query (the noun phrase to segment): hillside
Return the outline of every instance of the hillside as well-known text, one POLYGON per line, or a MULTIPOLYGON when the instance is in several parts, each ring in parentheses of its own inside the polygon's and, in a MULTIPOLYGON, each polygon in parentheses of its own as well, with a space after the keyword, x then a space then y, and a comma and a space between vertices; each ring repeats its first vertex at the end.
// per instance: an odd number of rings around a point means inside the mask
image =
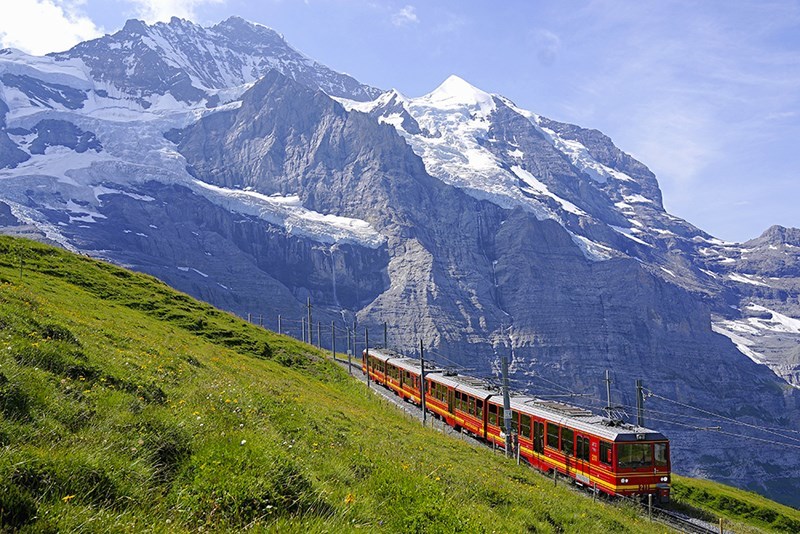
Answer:
POLYGON ((361 528, 394 532, 573 531, 597 528, 606 531, 643 531, 649 528, 629 509, 597 504, 504 459, 414 424, 386 406, 309 346, 273 334, 177 293, 155 279, 32 242, 1 237, 0 246, 0 402, 0 504, 3 526, 47 530, 134 531, 263 526, 282 531, 337 531, 361 528))
MULTIPOLYGON (((383 530, 389 532, 477 532, 646 531, 652 527, 628 508, 591 500, 487 451, 418 426, 378 399, 312 347, 254 326, 172 290, 154 278, 26 240, 0 237, 0 505, 2 526, 40 531, 84 529, 94 531, 233 529, 255 526, 284 531, 383 530)), ((715 483, 679 478, 675 493, 681 503, 700 506, 711 513, 789 532, 800 523, 799 512, 715 483)))

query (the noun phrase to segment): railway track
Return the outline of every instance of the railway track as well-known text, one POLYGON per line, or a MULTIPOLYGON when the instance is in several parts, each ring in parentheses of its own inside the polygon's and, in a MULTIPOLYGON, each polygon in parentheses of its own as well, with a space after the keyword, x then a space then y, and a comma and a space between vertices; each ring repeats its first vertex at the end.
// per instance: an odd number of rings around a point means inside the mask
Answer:
POLYGON ((712 524, 689 516, 666 510, 657 508, 653 510, 653 519, 668 525, 682 532, 697 534, 719 534, 720 530, 718 527, 714 528, 712 524))

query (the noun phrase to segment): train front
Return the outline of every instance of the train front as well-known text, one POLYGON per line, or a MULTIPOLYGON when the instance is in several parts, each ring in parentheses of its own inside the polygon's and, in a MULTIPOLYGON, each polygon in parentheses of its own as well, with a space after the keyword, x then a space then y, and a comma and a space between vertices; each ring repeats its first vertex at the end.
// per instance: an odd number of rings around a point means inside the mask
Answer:
POLYGON ((651 431, 643 432, 620 433, 615 441, 614 454, 614 463, 618 494, 629 496, 639 496, 654 495, 654 502, 665 503, 669 502, 671 474, 669 443, 666 437, 659 433, 651 431))

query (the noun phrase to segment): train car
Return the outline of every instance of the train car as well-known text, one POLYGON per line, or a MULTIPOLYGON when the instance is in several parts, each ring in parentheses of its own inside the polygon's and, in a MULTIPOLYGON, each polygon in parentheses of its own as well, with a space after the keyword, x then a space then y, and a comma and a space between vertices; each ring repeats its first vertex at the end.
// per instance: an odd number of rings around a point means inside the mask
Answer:
MULTIPOLYGON (((520 458, 544 472, 556 471, 580 484, 611 495, 638 496, 653 495, 657 502, 667 503, 670 495, 670 468, 669 443, 664 435, 656 431, 608 419, 581 408, 562 403, 512 393, 510 397, 512 432, 516 434, 520 458)), ((503 400, 500 390, 480 379, 448 372, 441 369, 425 369, 425 408, 457 430, 465 430, 483 441, 506 447, 503 400)), ((390 351, 370 349, 361 367, 377 383, 383 385, 410 402, 421 405, 420 379, 421 369, 418 361, 390 351)))
POLYGON ((366 373, 369 372, 369 376, 371 380, 382 385, 387 385, 386 366, 387 362, 393 358, 402 358, 402 356, 392 351, 370 349, 363 351, 362 358, 362 372, 366 373))
MULTIPOLYGON (((657 502, 669 502, 670 479, 669 443, 664 435, 653 430, 607 419, 582 408, 562 403, 528 397, 513 396, 511 400, 512 428, 518 435, 520 455, 533 466, 548 472, 555 470, 582 485, 589 486, 610 495, 638 496, 653 495, 657 502)), ((487 425, 487 437, 498 434, 503 424, 502 398, 492 397, 489 402, 487 425), (496 420, 492 417, 496 413, 496 420)))
POLYGON ((458 430, 463 429, 482 439, 486 438, 487 399, 499 393, 492 389, 482 380, 466 376, 441 372, 429 375, 426 371, 426 383, 427 387, 426 406, 429 410, 443 418, 451 426, 458 430))

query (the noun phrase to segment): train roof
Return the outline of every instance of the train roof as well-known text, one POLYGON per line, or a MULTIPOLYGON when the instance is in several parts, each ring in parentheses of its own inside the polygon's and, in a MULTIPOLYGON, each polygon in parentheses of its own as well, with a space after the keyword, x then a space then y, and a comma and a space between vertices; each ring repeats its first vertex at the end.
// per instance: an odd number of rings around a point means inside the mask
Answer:
POLYGON ((667 440, 663 434, 654 430, 626 423, 611 420, 586 409, 555 401, 529 397, 512 397, 511 402, 512 409, 552 421, 557 424, 596 435, 602 438, 617 442, 667 440))
POLYGON ((453 388, 457 391, 465 392, 477 398, 485 400, 494 395, 501 395, 500 391, 492 386, 484 380, 478 378, 455 374, 449 375, 444 371, 440 371, 431 377, 426 370, 426 376, 437 382, 453 388))
POLYGON ((367 349, 369 356, 385 362, 387 360, 391 358, 408 358, 401 354, 389 349, 381 349, 369 348, 367 349))

